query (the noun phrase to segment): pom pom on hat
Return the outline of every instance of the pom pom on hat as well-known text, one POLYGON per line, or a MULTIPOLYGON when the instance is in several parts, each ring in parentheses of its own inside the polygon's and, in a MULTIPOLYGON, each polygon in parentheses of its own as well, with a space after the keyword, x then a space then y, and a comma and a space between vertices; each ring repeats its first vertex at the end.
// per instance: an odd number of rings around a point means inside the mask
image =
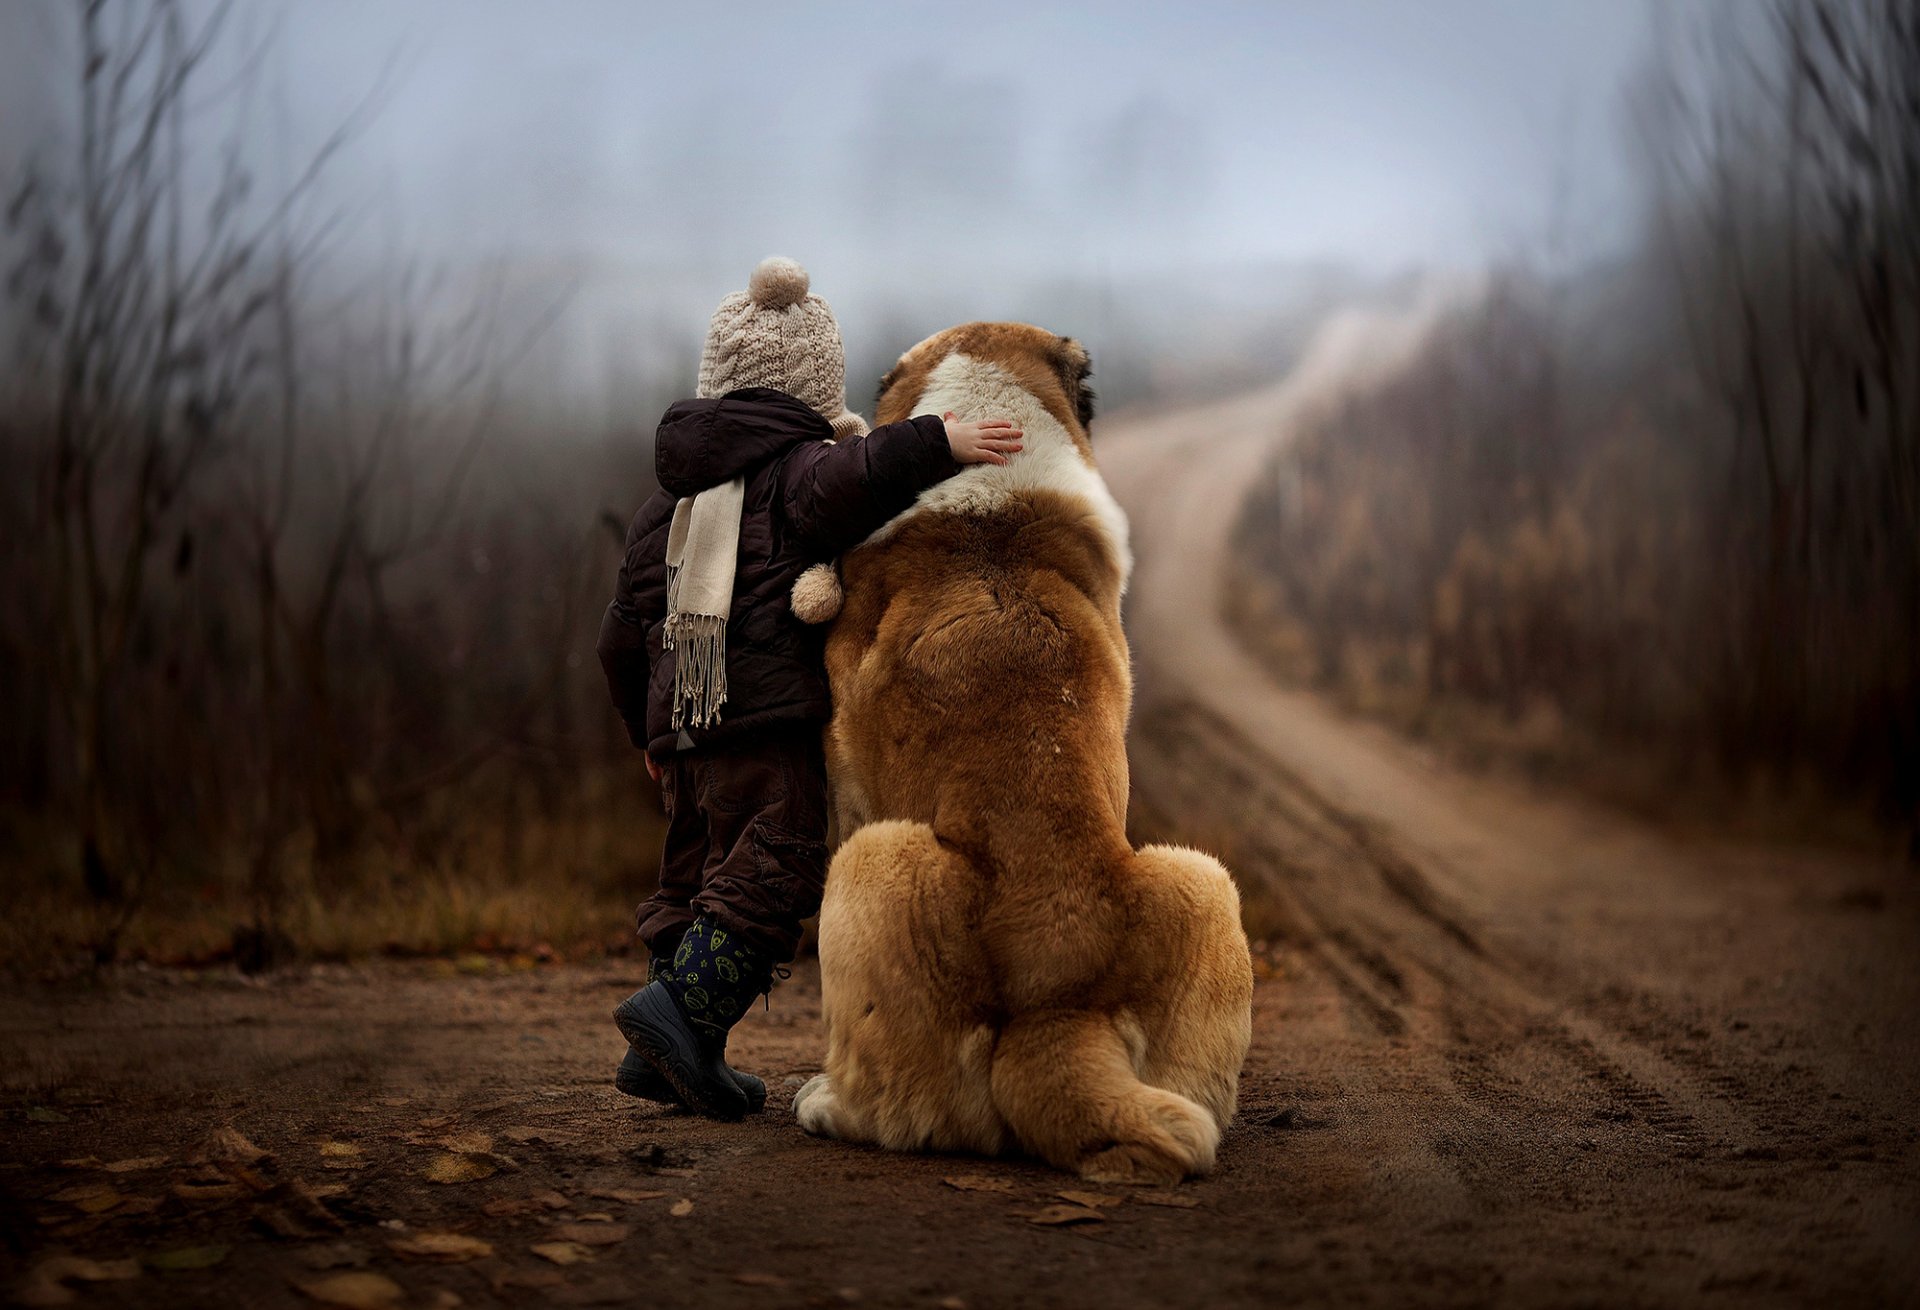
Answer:
POLYGON ((764 308, 779 310, 798 303, 807 296, 810 284, 809 276, 801 265, 789 258, 774 256, 761 261, 751 276, 748 289, 750 301, 764 308))

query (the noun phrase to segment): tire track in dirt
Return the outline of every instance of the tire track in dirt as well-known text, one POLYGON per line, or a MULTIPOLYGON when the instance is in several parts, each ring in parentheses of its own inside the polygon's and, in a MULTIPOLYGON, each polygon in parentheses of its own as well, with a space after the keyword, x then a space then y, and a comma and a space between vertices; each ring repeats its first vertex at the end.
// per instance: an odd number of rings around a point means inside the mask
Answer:
MULTIPOLYGON (((1280 943, 1304 1011, 1342 1017, 1343 1030, 1295 1034, 1286 1047, 1321 1082, 1342 1088, 1368 1122, 1357 1144, 1439 1195, 1455 1185, 1485 1205, 1657 1210, 1676 1233, 1749 1219, 1799 1193, 1834 1206, 1912 1206, 1911 1190, 1880 1174, 1839 1175, 1829 1148, 1855 1141, 1860 1162, 1911 1158, 1912 1133, 1894 1097, 1861 1103, 1840 1043, 1803 1062, 1727 1038, 1727 1020, 1703 1007, 1699 987, 1733 972, 1757 995, 1765 965, 1713 942, 1749 919, 1778 941, 1809 941, 1790 913, 1735 918, 1757 886, 1774 896, 1785 884, 1765 856, 1714 857, 1568 801, 1534 798, 1450 773, 1377 728, 1347 722, 1306 695, 1274 686, 1223 622, 1234 519, 1246 492, 1290 433, 1408 358, 1442 307, 1436 296, 1406 311, 1354 313, 1335 321, 1285 383, 1253 396, 1096 434, 1103 471, 1132 518, 1141 563, 1127 613, 1138 678, 1132 744, 1136 826, 1142 839, 1186 840, 1221 855, 1240 880, 1253 929, 1280 943)), ((1826 1253, 1868 1269, 1900 1264, 1898 1225, 1867 1230, 1836 1222, 1820 1236, 1826 1253)), ((1771 1040, 1777 1052, 1822 1035, 1817 1021, 1771 1040)), ((1848 970, 1831 942, 1817 942, 1822 970, 1848 970)), ((1814 1239, 1781 1233, 1776 1257, 1814 1239)), ((1854 875, 1808 861, 1812 878, 1854 875)))
MULTIPOLYGON (((1694 1071, 1666 1059, 1647 1036, 1609 1025, 1553 990, 1550 980, 1522 977, 1518 963, 1486 949, 1410 858, 1368 823, 1340 812, 1291 771, 1261 753, 1229 724, 1194 705, 1160 705, 1141 724, 1141 736, 1190 778, 1230 778, 1236 794, 1254 799, 1270 823, 1295 824, 1314 837, 1307 857, 1254 827, 1240 836, 1236 870, 1260 880, 1259 894, 1281 900, 1305 951, 1384 1037, 1407 1037, 1439 1052, 1449 1081, 1477 1108, 1499 1101, 1500 1078, 1481 1053, 1488 1042, 1517 1039, 1564 1062, 1568 1081, 1602 1088, 1656 1133, 1656 1148, 1697 1154, 1711 1147, 1729 1151, 1754 1139, 1754 1113, 1744 1083, 1723 1071, 1694 1071), (1303 877, 1309 861, 1323 863, 1303 877)), ((1205 795, 1192 795, 1188 806, 1205 806, 1205 795)))

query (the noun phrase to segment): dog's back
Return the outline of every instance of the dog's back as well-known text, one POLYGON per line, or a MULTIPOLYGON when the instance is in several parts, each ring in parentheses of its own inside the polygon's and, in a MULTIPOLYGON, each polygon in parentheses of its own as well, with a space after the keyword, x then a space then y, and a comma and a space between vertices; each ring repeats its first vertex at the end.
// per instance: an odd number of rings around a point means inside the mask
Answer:
POLYGON ((801 1120, 813 1129, 897 1146, 998 1151, 1013 1143, 1089 1176, 1175 1178, 1207 1168, 1232 1104, 1251 982, 1231 879, 1208 857, 1160 848, 1134 853, 1124 837, 1128 787, 1124 738, 1131 684, 1119 606, 1130 565, 1124 520, 1093 467, 1086 431, 1085 355, 1075 343, 1031 327, 995 324, 952 329, 903 356, 879 408, 1015 418, 1027 432, 1028 451, 1008 466, 970 469, 937 488, 844 561, 847 603, 827 645, 836 708, 828 745, 846 844, 834 862, 820 925, 829 1038, 828 1079, 808 1088, 801 1120), (1161 1034, 1177 1014, 1200 1054, 1161 1034))

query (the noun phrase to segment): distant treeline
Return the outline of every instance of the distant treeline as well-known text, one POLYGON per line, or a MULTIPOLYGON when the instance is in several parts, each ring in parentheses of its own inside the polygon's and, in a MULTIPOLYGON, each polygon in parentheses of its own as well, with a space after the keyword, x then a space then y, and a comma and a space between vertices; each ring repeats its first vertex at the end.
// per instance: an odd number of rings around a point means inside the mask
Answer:
POLYGON ((429 277, 409 270, 343 287, 317 275, 336 213, 316 199, 328 157, 357 130, 351 124, 278 194, 265 195, 239 149, 195 129, 222 92, 206 61, 231 10, 132 0, 77 8, 84 48, 75 142, 8 181, 4 247, 12 348, 0 421, 0 857, 8 869, 7 956, 73 947, 110 957, 126 945, 264 963, 289 949, 440 949, 488 932, 503 945, 612 931, 647 887, 657 854, 657 801, 607 707, 592 645, 622 525, 598 522, 599 506, 631 506, 652 483, 640 420, 598 434, 534 432, 512 406, 516 360, 543 322, 483 294, 455 310, 429 277), (149 943, 153 920, 185 926, 149 943))
POLYGON ((1779 0, 1765 9, 1727 4, 1672 37, 1674 54, 1630 89, 1651 202, 1639 251, 1623 264, 1564 280, 1509 267, 1478 305, 1443 326, 1416 365, 1391 385, 1331 416, 1284 455, 1243 532, 1255 573, 1246 617, 1293 670, 1417 725, 1475 705, 1547 752, 1576 739, 1666 763, 1642 779, 1649 791, 1706 776, 1871 803, 1881 819, 1914 834, 1920 814, 1920 8, 1901 0, 1779 0))
MULTIPOLYGON (((91 0, 51 11, 63 48, 43 61, 77 79, 59 97, 65 127, 0 187, 0 861, 0 968, 37 967, 49 957, 198 959, 231 954, 251 966, 298 954, 617 944, 654 873, 662 821, 656 793, 610 709, 592 648, 628 515, 652 489, 652 422, 691 383, 705 314, 684 281, 641 291, 637 319, 573 314, 631 292, 631 284, 558 286, 562 273, 501 258, 497 278, 398 258, 378 273, 341 251, 365 204, 335 191, 331 163, 382 129, 374 104, 304 158, 257 158, 273 60, 244 37, 246 7, 173 0, 91 0), (612 353, 604 398, 565 389, 583 359, 612 353)), ((1358 285, 1336 268, 1313 267, 1102 286, 1067 279, 1012 296, 998 314, 1032 317, 1089 340, 1106 402, 1206 393, 1279 372, 1315 317, 1358 285)), ((850 402, 863 409, 896 352, 963 315, 961 306, 916 291, 851 349, 850 402)))

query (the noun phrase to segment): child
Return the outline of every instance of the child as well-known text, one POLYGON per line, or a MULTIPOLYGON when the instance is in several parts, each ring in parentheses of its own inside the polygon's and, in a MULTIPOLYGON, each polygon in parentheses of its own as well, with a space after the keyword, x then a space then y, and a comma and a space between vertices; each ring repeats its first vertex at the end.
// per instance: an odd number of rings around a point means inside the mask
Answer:
POLYGON ((729 1120, 764 1104, 764 1083, 724 1063, 727 1032, 797 949, 801 920, 818 912, 826 873, 827 789, 820 736, 829 712, 822 629, 805 626, 790 613, 789 589, 801 572, 852 547, 964 463, 1006 463, 1023 436, 1010 422, 961 423, 924 416, 872 431, 845 407, 843 349, 833 314, 795 262, 774 257, 756 268, 747 291, 724 298, 711 320, 700 367, 699 397, 670 406, 657 432, 656 465, 661 488, 634 517, 598 649, 614 703, 662 790, 669 821, 657 891, 639 908, 638 931, 650 952, 649 983, 614 1012, 631 1047, 615 1079, 620 1090, 729 1120))

